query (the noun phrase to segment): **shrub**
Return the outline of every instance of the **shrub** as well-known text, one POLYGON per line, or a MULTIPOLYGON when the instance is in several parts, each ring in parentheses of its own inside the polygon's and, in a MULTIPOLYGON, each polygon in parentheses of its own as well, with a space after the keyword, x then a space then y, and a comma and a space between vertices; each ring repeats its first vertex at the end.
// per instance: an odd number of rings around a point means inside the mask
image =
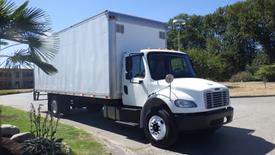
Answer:
POLYGON ((268 63, 268 57, 264 52, 261 52, 257 53, 256 57, 253 59, 251 64, 246 66, 246 70, 247 70, 253 74, 263 65, 267 65, 268 63))
POLYGON ((47 113, 45 118, 41 117, 41 105, 39 105, 37 111, 35 109, 32 103, 31 105, 30 118, 30 127, 31 131, 30 132, 34 134, 36 137, 40 137, 47 138, 52 140, 56 139, 56 132, 59 120, 59 118, 58 117, 55 121, 54 116, 48 113, 47 113))
POLYGON ((210 79, 215 80, 224 80, 223 75, 224 69, 225 71, 225 66, 222 61, 220 56, 219 55, 212 52, 209 52, 205 50, 197 49, 190 49, 192 50, 188 50, 188 54, 193 62, 194 68, 198 77, 210 79))
POLYGON ((25 155, 33 155, 62 154, 70 154, 70 149, 63 143, 63 139, 59 138, 56 137, 56 132, 59 120, 59 117, 56 121, 53 116, 54 115, 48 114, 47 113, 45 118, 41 117, 41 106, 39 105, 37 112, 32 104, 31 106, 30 116, 30 120, 31 128, 30 126, 31 131, 30 132, 34 134, 36 138, 29 140, 28 140, 23 143, 22 154, 25 155))
POLYGON ((241 72, 236 73, 238 74, 233 75, 229 81, 232 82, 244 82, 256 80, 253 75, 249 72, 245 71, 241 72))
POLYGON ((29 140, 25 141, 23 144, 23 148, 22 155, 50 155, 65 154, 63 153, 62 152, 61 146, 62 144, 62 140, 52 140, 47 138, 41 137, 36 137, 36 138, 29 140))
POLYGON ((259 68, 256 72, 256 76, 265 81, 265 80, 270 81, 275 81, 275 64, 271 64, 273 65, 264 65, 259 68))

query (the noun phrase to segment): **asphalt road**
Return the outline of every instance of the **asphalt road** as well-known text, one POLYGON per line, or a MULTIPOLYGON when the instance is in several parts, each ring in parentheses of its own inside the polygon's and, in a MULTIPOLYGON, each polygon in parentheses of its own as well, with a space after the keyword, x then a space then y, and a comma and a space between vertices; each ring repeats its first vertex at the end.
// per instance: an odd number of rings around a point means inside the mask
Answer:
MULTIPOLYGON (((256 98, 237 98, 231 99, 232 105, 235 109, 233 122, 221 128, 215 133, 211 135, 200 133, 196 133, 182 134, 175 146, 167 150, 157 148, 150 145, 146 139, 142 130, 137 127, 124 124, 105 119, 100 112, 91 114, 84 110, 74 110, 71 115, 62 118, 62 122, 81 128, 93 134, 106 144, 113 154, 179 154, 202 155, 208 154, 211 155, 252 155, 275 154, 275 97, 258 97, 256 98)), ((36 101, 32 101, 32 94, 29 93, 25 94, 18 94, 14 95, 0 96, 0 104, 14 107, 28 111, 31 103, 35 105, 44 104, 42 110, 47 111, 45 96, 41 96, 42 100, 36 101)))

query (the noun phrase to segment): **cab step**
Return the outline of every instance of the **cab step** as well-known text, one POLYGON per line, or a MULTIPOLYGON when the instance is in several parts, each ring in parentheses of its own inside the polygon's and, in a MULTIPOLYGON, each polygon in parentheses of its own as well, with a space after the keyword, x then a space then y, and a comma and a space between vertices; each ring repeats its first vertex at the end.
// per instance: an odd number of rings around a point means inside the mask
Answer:
POLYGON ((139 123, 141 108, 131 107, 115 106, 105 105, 103 109, 103 114, 105 118, 108 118, 117 121, 126 122, 139 123))

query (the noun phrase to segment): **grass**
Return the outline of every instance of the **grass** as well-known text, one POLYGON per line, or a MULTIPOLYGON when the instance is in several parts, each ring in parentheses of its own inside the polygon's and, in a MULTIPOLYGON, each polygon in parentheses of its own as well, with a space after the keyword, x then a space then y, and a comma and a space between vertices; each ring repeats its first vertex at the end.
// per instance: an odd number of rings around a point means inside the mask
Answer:
POLYGON ((0 90, 0 95, 5 95, 19 93, 15 90, 0 90))
POLYGON ((29 89, 6 89, 4 90, 0 90, 0 95, 17 94, 16 93, 32 92, 31 91, 33 90, 29 89))
POLYGON ((230 96, 234 97, 239 96, 264 96, 275 95, 275 82, 270 82, 266 83, 266 88, 263 82, 226 82, 222 84, 225 84, 230 90, 230 96))
MULTIPOLYGON (((95 140, 92 135, 80 129, 75 128, 71 126, 60 123, 59 124, 57 132, 57 137, 62 138, 63 138, 65 143, 69 144, 73 152, 72 153, 76 155, 90 155, 94 154, 98 155, 103 154, 107 154, 102 145, 95 140)), ((30 127, 29 114, 29 113, 24 111, 18 110, 17 109, 5 106, 0 106, 1 111, 0 116, 1 124, 10 124, 15 125, 20 128, 21 133, 22 132, 28 132, 30 127)))

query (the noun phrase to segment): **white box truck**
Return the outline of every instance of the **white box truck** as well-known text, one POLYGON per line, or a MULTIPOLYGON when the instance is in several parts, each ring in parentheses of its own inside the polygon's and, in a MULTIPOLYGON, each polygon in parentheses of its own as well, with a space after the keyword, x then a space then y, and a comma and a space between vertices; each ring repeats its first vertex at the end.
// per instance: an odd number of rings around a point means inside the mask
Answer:
POLYGON ((166 38, 167 24, 160 22, 108 11, 99 14, 63 30, 57 33, 60 43, 58 52, 55 58, 51 63, 58 69, 58 73, 54 75, 47 75, 37 68, 35 68, 35 82, 34 99, 37 92, 47 92, 48 96, 48 110, 56 115, 61 113, 66 114, 73 108, 84 107, 91 111, 103 111, 104 117, 119 121, 139 123, 140 128, 144 129, 145 135, 152 144, 159 147, 167 147, 173 144, 176 140, 178 133, 182 131, 199 130, 216 130, 224 124, 232 121, 233 113, 233 109, 230 105, 229 94, 228 88, 215 82, 203 79, 197 78, 188 55, 183 52, 166 49, 166 38))

